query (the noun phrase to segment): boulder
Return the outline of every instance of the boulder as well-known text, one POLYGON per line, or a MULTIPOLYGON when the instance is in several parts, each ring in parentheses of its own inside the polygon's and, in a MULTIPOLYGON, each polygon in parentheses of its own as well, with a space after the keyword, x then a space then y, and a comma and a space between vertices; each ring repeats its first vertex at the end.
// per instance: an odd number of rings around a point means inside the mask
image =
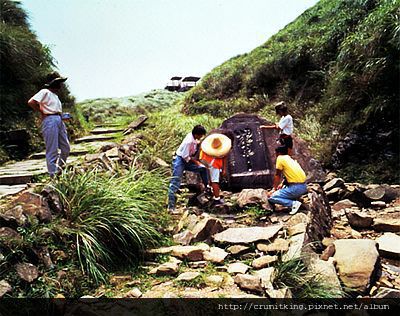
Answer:
POLYGON ((217 247, 211 247, 209 251, 204 252, 204 260, 214 263, 218 264, 222 264, 228 255, 229 254, 222 249, 217 247))
POLYGON ((247 265, 241 262, 237 262, 229 264, 227 268, 227 272, 231 274, 236 274, 240 273, 241 274, 245 274, 250 267, 247 265))
POLYGON ((192 230, 193 238, 193 242, 197 242, 207 240, 211 238, 211 236, 222 231, 223 229, 222 223, 219 219, 211 217, 206 217, 198 222, 194 227, 192 230))
POLYGON ((346 216, 348 220, 350 225, 355 228, 370 228, 374 220, 372 216, 370 214, 363 212, 350 209, 351 210, 346 210, 346 216))
POLYGON ((258 243, 257 245, 257 249, 263 252, 272 252, 270 253, 284 252, 288 251, 289 247, 289 242, 285 239, 280 238, 276 238, 271 244, 262 243, 258 243))
POLYGON ((20 263, 15 265, 15 268, 20 278, 29 283, 30 283, 37 279, 39 275, 39 273, 37 267, 32 264, 28 263, 20 263))
POLYGON ((336 260, 336 266, 341 282, 347 287, 362 293, 365 293, 370 286, 375 273, 377 262, 379 255, 377 249, 375 240, 355 239, 343 239, 334 241, 335 249, 334 259, 336 260))
POLYGON ((392 232, 396 233, 400 232, 400 218, 391 218, 387 217, 383 218, 382 217, 378 218, 375 218, 373 222, 373 229, 380 232, 392 232))
POLYGON ((214 235, 214 240, 220 243, 243 244, 247 244, 263 240, 267 240, 271 239, 282 229, 282 225, 278 224, 277 225, 273 225, 265 227, 256 227, 230 228, 218 234, 214 235))
POLYGON ((241 289, 246 290, 253 292, 255 292, 262 293, 263 291, 261 280, 261 278, 257 276, 245 274, 237 274, 234 279, 234 281, 241 289))
POLYGON ((383 235, 376 240, 379 246, 379 251, 380 255, 386 258, 400 259, 400 236, 393 233, 384 233, 383 235))
POLYGON ((275 256, 265 255, 267 256, 262 256, 254 260, 253 259, 252 266, 256 269, 260 269, 264 268, 277 261, 279 257, 275 256))

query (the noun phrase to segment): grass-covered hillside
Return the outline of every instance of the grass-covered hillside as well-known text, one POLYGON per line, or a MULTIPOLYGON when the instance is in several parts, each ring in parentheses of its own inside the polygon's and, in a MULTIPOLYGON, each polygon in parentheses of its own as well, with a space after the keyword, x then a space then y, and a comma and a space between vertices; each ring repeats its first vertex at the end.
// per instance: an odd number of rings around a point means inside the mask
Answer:
POLYGON ((259 111, 269 115, 273 114, 272 102, 283 100, 287 102, 295 119, 296 133, 310 141, 316 153, 328 165, 340 170, 348 180, 379 181, 399 182, 399 63, 400 37, 400 2, 395 0, 321 0, 318 4, 309 9, 262 45, 247 54, 234 57, 214 69, 204 77, 199 85, 189 92, 185 100, 185 113, 208 113, 223 116, 242 111, 250 112, 259 111))

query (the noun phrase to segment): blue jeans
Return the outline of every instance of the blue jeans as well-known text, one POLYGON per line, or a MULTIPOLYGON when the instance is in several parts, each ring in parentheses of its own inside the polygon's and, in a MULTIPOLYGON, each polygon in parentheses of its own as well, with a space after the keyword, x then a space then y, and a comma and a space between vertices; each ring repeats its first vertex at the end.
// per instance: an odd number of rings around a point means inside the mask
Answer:
POLYGON ((172 163, 172 176, 169 187, 168 194, 168 208, 172 209, 175 208, 176 198, 175 194, 179 190, 184 170, 190 171, 194 172, 199 173, 205 186, 209 185, 208 184, 208 177, 207 168, 199 166, 192 162, 186 162, 181 156, 176 156, 172 163))
POLYGON ((307 187, 305 183, 301 183, 303 184, 291 184, 275 192, 268 200, 270 203, 274 204, 278 204, 282 205, 286 207, 291 207, 294 201, 298 199, 299 197, 307 192, 307 187))
POLYGON ((46 149, 46 161, 48 170, 50 177, 54 176, 57 170, 57 163, 59 168, 62 168, 65 164, 70 152, 70 147, 68 139, 67 134, 66 128, 64 123, 59 115, 49 115, 43 119, 41 128, 45 143, 46 149), (58 149, 60 149, 60 154, 58 153, 58 149))

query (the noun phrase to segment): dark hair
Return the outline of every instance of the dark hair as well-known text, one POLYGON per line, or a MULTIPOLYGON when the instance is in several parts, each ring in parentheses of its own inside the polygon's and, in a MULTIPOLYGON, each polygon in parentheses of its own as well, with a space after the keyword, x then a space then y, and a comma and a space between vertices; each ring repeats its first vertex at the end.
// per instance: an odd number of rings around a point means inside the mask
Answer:
POLYGON ((288 148, 285 146, 280 146, 275 148, 275 151, 278 155, 278 153, 280 154, 287 155, 288 153, 288 148))
POLYGON ((201 125, 197 125, 193 128, 192 133, 194 135, 205 135, 206 133, 206 129, 201 125))
POLYGON ((283 113, 287 113, 288 109, 285 103, 282 101, 283 102, 279 102, 275 107, 275 110, 277 114, 283 113))

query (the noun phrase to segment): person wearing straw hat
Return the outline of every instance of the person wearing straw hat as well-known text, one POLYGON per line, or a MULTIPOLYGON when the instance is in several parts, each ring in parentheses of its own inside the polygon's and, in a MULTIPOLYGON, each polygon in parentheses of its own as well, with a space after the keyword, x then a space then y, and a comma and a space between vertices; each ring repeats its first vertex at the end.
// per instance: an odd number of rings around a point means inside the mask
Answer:
POLYGON ((40 112, 42 120, 41 125, 42 134, 44 138, 46 150, 46 160, 48 172, 51 178, 53 177, 59 172, 65 164, 70 152, 70 146, 65 125, 62 116, 62 104, 57 94, 62 87, 62 85, 67 79, 66 77, 62 77, 56 72, 48 75, 47 79, 48 81, 41 90, 29 99, 28 105, 36 111, 40 112), (60 154, 57 152, 60 148, 60 154))
POLYGON ((213 193, 213 201, 214 205, 220 205, 225 204, 223 200, 220 196, 220 188, 219 184, 220 178, 220 173, 226 174, 227 157, 232 147, 232 143, 231 139, 227 136, 221 133, 215 133, 211 134, 204 139, 201 145, 201 149, 199 159, 202 163, 208 167, 209 171, 210 180, 213 193))
POLYGON ((192 130, 192 132, 187 134, 177 150, 172 163, 172 176, 169 187, 168 194, 168 211, 173 214, 177 211, 175 210, 176 198, 175 194, 179 190, 183 173, 186 170, 199 173, 202 179, 204 185, 204 189, 207 188, 208 182, 208 175, 206 167, 204 166, 194 157, 197 151, 199 142, 206 134, 206 131, 204 127, 200 125, 196 125, 192 130))

